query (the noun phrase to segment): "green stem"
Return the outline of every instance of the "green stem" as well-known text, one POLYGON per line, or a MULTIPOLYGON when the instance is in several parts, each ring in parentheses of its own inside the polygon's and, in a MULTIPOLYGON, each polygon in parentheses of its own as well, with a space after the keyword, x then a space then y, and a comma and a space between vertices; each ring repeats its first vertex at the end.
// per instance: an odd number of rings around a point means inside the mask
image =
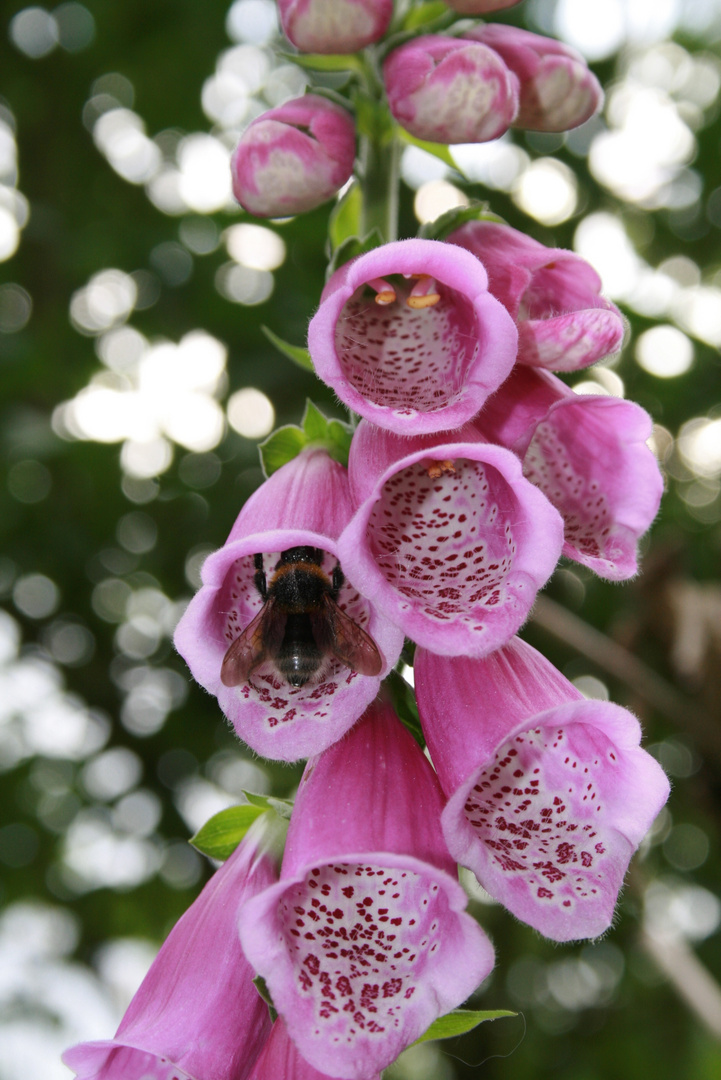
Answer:
POLYGON ((396 240, 398 235, 399 168, 400 156, 400 146, 395 136, 382 140, 369 135, 363 136, 361 148, 362 234, 365 235, 377 227, 385 243, 396 240))

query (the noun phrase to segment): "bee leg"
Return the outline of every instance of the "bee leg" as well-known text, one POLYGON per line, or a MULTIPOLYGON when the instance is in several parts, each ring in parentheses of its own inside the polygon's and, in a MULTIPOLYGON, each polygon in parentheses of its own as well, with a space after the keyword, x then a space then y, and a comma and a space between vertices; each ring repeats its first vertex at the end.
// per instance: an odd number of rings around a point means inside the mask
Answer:
POLYGON ((332 588, 331 595, 333 600, 337 601, 341 589, 345 581, 345 578, 342 570, 339 564, 336 564, 332 573, 332 588))
POLYGON ((254 558, 255 572, 253 580, 255 585, 263 600, 267 601, 267 582, 263 562, 263 557, 262 553, 255 553, 254 558))

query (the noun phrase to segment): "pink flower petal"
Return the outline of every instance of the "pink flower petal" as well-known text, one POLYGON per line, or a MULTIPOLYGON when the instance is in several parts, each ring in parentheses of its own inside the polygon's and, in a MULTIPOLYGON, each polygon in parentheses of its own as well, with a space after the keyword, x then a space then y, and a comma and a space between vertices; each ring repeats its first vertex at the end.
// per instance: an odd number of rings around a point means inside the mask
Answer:
POLYGON ((444 655, 484 656, 509 640, 527 617, 536 595, 555 567, 562 544, 562 522, 556 510, 522 475, 519 459, 505 449, 482 442, 470 442, 468 432, 458 432, 458 442, 440 442, 442 435, 411 440, 381 432, 363 421, 355 433, 349 462, 355 498, 364 500, 338 543, 341 559, 350 580, 414 641, 444 655))
POLYGON ((264 823, 258 822, 223 866, 213 876, 194 903, 174 927, 129 1006, 114 1039, 77 1045, 64 1053, 63 1060, 83 1080, 246 1080, 270 1031, 269 1011, 253 986, 254 973, 244 955, 237 936, 236 923, 239 910, 246 901, 271 885, 277 877, 272 859, 263 853, 264 823))
POLYGON ((467 898, 455 879, 440 829, 441 791, 427 760, 388 706, 373 706, 345 739, 308 764, 294 808, 279 885, 271 887, 245 906, 240 916, 240 936, 249 959, 266 980, 276 1005, 298 1050, 311 1065, 330 1076, 361 1080, 387 1066, 439 1016, 460 1004, 490 970, 494 959, 489 942, 475 921, 463 912, 467 898))
MULTIPOLYGON (((256 1064, 250 1080, 329 1080, 326 1073, 321 1073, 302 1058, 289 1036, 284 1021, 280 1017, 275 1023, 269 1038, 256 1064)), ((381 1080, 380 1073, 367 1074, 366 1080, 381 1080)))
POLYGON ((501 304, 487 292, 487 275, 477 260, 442 242, 416 239, 383 245, 344 265, 332 276, 323 293, 319 309, 310 324, 308 342, 316 371, 347 406, 380 426, 406 435, 455 428, 468 421, 508 375, 516 357, 517 337, 513 323, 501 304), (405 301, 413 286, 400 278, 427 275, 434 279, 441 299, 431 307, 410 308, 405 301), (395 303, 378 305, 371 284, 398 274, 395 303))
POLYGON ((668 779, 653 758, 639 747, 640 729, 636 718, 612 702, 586 701, 540 654, 518 639, 484 661, 439 658, 421 649, 416 652, 415 665, 418 702, 429 750, 449 800, 441 821, 451 854, 474 872, 483 886, 516 916, 556 941, 598 936, 609 927, 629 860, 669 795, 668 779))
POLYGON ((353 53, 380 39, 388 28, 393 12, 393 0, 277 0, 282 27, 289 40, 302 52, 333 53, 353 53))
POLYGON ((550 249, 509 226, 490 221, 469 222, 450 235, 448 241, 473 253, 482 263, 488 274, 490 291, 500 300, 517 323, 519 332, 518 362, 532 366, 567 371, 583 368, 619 350, 625 333, 624 320, 616 307, 600 295, 601 281, 593 268, 573 252, 563 249, 550 249))
POLYGON ((292 215, 310 210, 331 198, 351 177, 355 156, 355 125, 349 112, 325 98, 310 94, 301 98, 287 102, 258 116, 245 130, 233 155, 231 165, 234 196, 243 207, 255 216, 276 217, 292 215))
POLYGON ((564 518, 564 554, 610 580, 625 580, 637 572, 637 542, 656 517, 664 484, 656 459, 647 444, 651 429, 651 419, 637 404, 608 396, 578 395, 549 373, 519 366, 488 403, 475 422, 484 437, 510 447, 523 459, 523 474, 542 491, 564 518))
POLYGON ((302 545, 325 551, 322 568, 329 577, 338 562, 337 537, 350 516, 351 508, 346 471, 323 451, 307 451, 279 470, 247 501, 223 548, 211 555, 203 566, 203 587, 194 597, 176 628, 175 644, 199 683, 214 695, 239 736, 260 755, 279 760, 297 760, 324 749, 350 728, 376 694, 381 680, 397 660, 403 642, 403 634, 346 580, 340 592, 337 605, 355 622, 371 635, 385 661, 379 676, 360 675, 333 657, 328 657, 313 679, 301 687, 290 686, 270 660, 257 669, 246 683, 229 687, 221 683, 221 666, 227 649, 264 606, 256 585, 254 555, 262 553, 269 580, 282 552, 302 545))
POLYGON ((444 143, 467 143, 488 141, 503 134, 515 118, 518 110, 518 82, 495 51, 481 43, 434 35, 426 35, 414 39, 392 51, 383 66, 383 77, 390 110, 401 126, 420 139, 444 143))

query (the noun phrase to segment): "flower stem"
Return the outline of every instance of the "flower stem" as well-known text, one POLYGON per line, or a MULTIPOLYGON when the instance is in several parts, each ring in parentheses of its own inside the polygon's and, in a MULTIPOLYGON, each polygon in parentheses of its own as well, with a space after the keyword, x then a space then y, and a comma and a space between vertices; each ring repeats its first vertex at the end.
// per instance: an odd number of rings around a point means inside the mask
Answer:
POLYGON ((395 135, 388 136, 385 130, 381 135, 377 131, 362 136, 361 150, 362 234, 365 235, 374 228, 378 229, 385 243, 398 239, 398 205, 400 149, 399 142, 395 135))

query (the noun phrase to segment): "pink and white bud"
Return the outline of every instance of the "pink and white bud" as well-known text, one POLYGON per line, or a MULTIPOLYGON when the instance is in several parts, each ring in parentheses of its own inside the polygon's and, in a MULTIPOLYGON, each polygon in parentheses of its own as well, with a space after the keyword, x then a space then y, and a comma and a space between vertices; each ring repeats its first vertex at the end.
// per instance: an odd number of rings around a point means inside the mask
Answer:
POLYGON ((570 47, 555 40, 511 26, 495 23, 475 28, 467 33, 464 37, 482 43, 495 51, 519 80, 519 109, 512 126, 525 129, 550 132, 562 132, 579 126, 600 110, 604 100, 603 90, 595 75, 590 71, 582 55, 570 47))
POLYGON ((366 1080, 387 1066, 439 1016, 461 1004, 493 967, 493 949, 477 923, 465 913, 466 897, 457 880, 456 868, 447 851, 439 823, 444 798, 430 764, 388 705, 375 703, 344 739, 307 764, 294 807, 279 883, 245 904, 239 919, 241 941, 251 963, 266 981, 276 1007, 302 1057, 320 1072, 347 1080, 366 1080))
POLYGON ((379 426, 406 435, 456 428, 472 418, 486 399, 507 377, 516 358, 517 334, 507 311, 488 291, 488 278, 480 262, 454 246, 432 240, 410 239, 380 246, 342 266, 330 279, 323 292, 319 309, 310 323, 308 344, 317 373, 348 407, 379 426))
POLYGON ((329 54, 353 53, 379 40, 387 31, 393 12, 393 0, 277 0, 282 28, 289 40, 302 52, 329 54))
POLYGON ((601 281, 595 270, 583 259, 567 249, 551 249, 507 225, 489 221, 475 221, 464 225, 449 236, 447 242, 472 252, 482 263, 488 274, 489 289, 502 303, 516 322, 519 334, 518 361, 531 366, 564 371, 581 369, 619 350, 623 342, 625 327, 623 318, 615 305, 601 296, 601 281))
POLYGON ((359 509, 339 540, 339 550, 347 576, 374 604, 412 640, 442 655, 484 656, 506 643, 526 620, 537 594, 555 568, 563 542, 563 523, 557 511, 537 488, 523 477, 519 459, 508 450, 483 441, 472 426, 430 437, 403 438, 380 430, 363 420, 354 434, 349 464, 353 495, 359 509))
MULTIPOLYGON (((208 557, 202 568, 202 588, 194 597, 175 630, 175 644, 197 681, 218 699, 218 703, 240 737, 259 754, 275 760, 296 760, 317 753, 344 735, 376 695, 382 679, 395 664, 403 644, 403 634, 346 580, 340 589, 336 603, 343 613, 370 636, 380 652, 381 669, 374 675, 360 674, 328 651, 305 685, 290 685, 272 658, 258 660, 246 677, 236 683, 232 678, 233 666, 227 656, 232 645, 267 607, 259 590, 255 555, 261 555, 266 581, 271 583, 282 553, 302 546, 320 551, 323 560, 316 569, 330 581, 339 559, 337 540, 353 514, 346 470, 321 449, 308 449, 273 474, 246 502, 224 546, 208 557)), ((258 634, 254 644, 261 650, 264 634, 258 634)), ((272 624, 266 634, 273 636, 272 624)))
POLYGON ((415 652, 415 683, 419 710, 428 747, 448 801, 442 817, 444 835, 453 857, 473 871, 484 888, 518 918, 558 942, 599 936, 611 925, 616 900, 632 855, 668 798, 669 783, 659 764, 639 746, 640 725, 630 712, 611 702, 585 699, 544 657, 518 638, 485 660, 437 657, 423 649, 415 652))
MULTIPOLYGON (((282 1018, 278 1018, 274 1024, 269 1038, 256 1062, 252 1075, 248 1080, 334 1080, 312 1066, 301 1056, 288 1034, 287 1028, 282 1018)), ((381 1080, 380 1072, 374 1071, 365 1075, 364 1080, 381 1080)))
POLYGON ((474 421, 483 437, 512 449, 522 459, 524 476, 540 488, 564 519, 564 554, 609 580, 624 580, 636 574, 638 541, 657 515, 664 484, 655 456, 647 445, 653 423, 647 413, 635 403, 604 395, 577 395, 551 373, 519 365, 474 421))
POLYGON ((264 217, 280 217, 294 215, 313 209, 332 197, 351 177, 355 158, 355 126, 351 115, 342 107, 320 96, 308 94, 301 98, 289 101, 263 114, 251 123, 242 135, 231 161, 233 191, 236 199, 252 215, 264 217))
POLYGON ((206 1080, 247 1080, 272 1026, 267 1008, 253 984, 254 972, 243 953, 237 933, 237 916, 243 904, 278 880, 274 859, 266 847, 268 825, 264 815, 251 829, 231 857, 218 869, 190 908, 175 925, 130 1004, 113 1039, 80 1044, 66 1051, 62 1058, 81 1080, 206 1080))
POLYGON ((484 142, 501 136, 514 121, 518 111, 519 91, 518 80, 495 51, 480 43, 434 35, 418 37, 390 53, 383 66, 383 77, 390 110, 400 125, 418 139, 450 144, 484 142))
POLYGON ((518 4, 521 0, 446 0, 448 6, 459 13, 466 15, 482 15, 509 8, 518 4))

